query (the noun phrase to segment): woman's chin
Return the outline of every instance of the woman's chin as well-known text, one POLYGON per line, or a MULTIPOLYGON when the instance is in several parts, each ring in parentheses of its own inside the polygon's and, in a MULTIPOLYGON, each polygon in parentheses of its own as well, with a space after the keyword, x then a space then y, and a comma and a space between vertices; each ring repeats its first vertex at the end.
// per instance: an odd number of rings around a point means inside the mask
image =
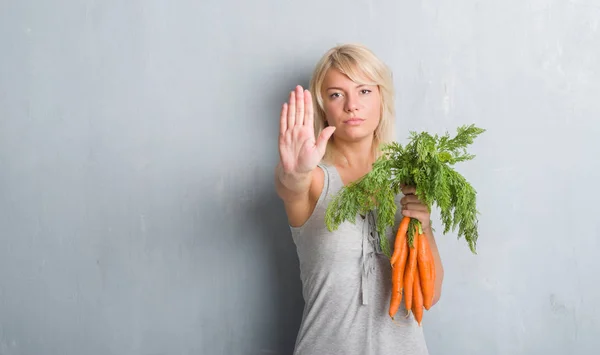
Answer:
POLYGON ((361 129, 348 129, 343 132, 336 137, 340 137, 338 139, 351 143, 357 143, 368 139, 372 139, 374 132, 369 130, 361 129))

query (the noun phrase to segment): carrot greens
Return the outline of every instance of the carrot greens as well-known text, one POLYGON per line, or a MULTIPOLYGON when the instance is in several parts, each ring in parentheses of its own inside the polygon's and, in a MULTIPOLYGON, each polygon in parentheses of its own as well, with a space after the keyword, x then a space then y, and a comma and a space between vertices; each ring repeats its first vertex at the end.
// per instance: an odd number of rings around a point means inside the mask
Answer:
MULTIPOLYGON (((416 196, 430 209, 435 205, 439 208, 444 234, 458 229, 458 238, 464 237, 472 253, 476 254, 476 247, 478 236, 478 212, 476 204, 476 191, 466 178, 454 169, 455 164, 473 159, 475 156, 467 152, 467 147, 485 130, 472 125, 465 125, 457 128, 457 133, 453 138, 447 133, 440 135, 433 135, 427 132, 410 132, 408 143, 404 146, 397 142, 390 143, 382 147, 383 154, 376 160, 371 171, 360 179, 344 187, 333 197, 326 210, 325 221, 327 228, 331 231, 337 229, 342 222, 347 221, 354 223, 357 213, 365 214, 373 210, 377 211, 377 230, 381 236, 380 241, 381 247, 386 256, 391 257, 391 247, 388 239, 384 237, 386 229, 394 225, 397 207, 394 199, 401 191, 401 185, 416 186, 416 196)), ((413 247, 413 237, 415 229, 419 230, 420 226, 417 220, 411 219, 407 235, 409 245, 413 247)))

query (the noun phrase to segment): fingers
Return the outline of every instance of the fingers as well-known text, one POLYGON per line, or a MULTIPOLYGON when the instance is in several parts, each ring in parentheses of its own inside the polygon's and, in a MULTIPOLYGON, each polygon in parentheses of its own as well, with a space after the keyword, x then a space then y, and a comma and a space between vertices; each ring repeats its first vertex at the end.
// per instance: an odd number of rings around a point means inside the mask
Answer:
POLYGON ((429 227, 430 223, 430 214, 427 212, 419 211, 408 209, 403 209, 402 211, 402 215, 407 217, 414 218, 420 221, 423 229, 425 229, 429 227))
POLYGON ((405 195, 400 201, 401 206, 402 204, 402 209, 418 211, 428 212, 428 209, 426 205, 420 201, 416 195, 405 195))
POLYGON ((307 90, 304 93, 305 115, 304 124, 312 128, 313 126, 314 128, 314 113, 312 97, 311 92, 307 90))
POLYGON ((287 130, 287 116, 288 104, 286 103, 285 102, 282 106, 281 112, 280 115, 280 135, 284 135, 287 130))
POLYGON ((417 196, 413 194, 408 194, 410 195, 406 195, 401 198, 400 203, 404 205, 405 204, 410 203, 421 204, 421 202, 417 196))
POLYGON ((403 192, 405 195, 400 201, 402 208, 402 215, 407 217, 414 218, 420 221, 423 228, 428 227, 430 222, 430 212, 425 204, 420 201, 418 197, 414 194, 415 190, 414 187, 408 187, 404 186, 406 187, 402 187, 403 192))
POLYGON ((304 121, 305 109, 305 104, 303 88, 302 87, 298 85, 296 88, 296 124, 299 125, 303 125, 304 121))
POLYGON ((420 201, 416 195, 406 195, 400 200, 400 204, 401 204, 403 209, 413 210, 418 211, 423 211, 428 212, 428 209, 426 205, 420 201))
POLYGON ((423 205, 425 204, 415 203, 409 203, 407 204, 403 204, 402 207, 403 210, 408 210, 420 212, 428 212, 427 206, 423 205))
POLYGON ((296 105, 295 96, 295 92, 291 91, 289 96, 289 100, 287 116, 288 116, 287 123, 287 127, 290 128, 290 129, 294 127, 295 123, 296 105))
POLYGON ((416 187, 414 186, 401 185, 401 190, 404 195, 408 195, 415 194, 416 192, 416 187))
POLYGON ((319 136, 316 142, 316 146, 318 150, 321 155, 324 155, 326 150, 327 142, 335 130, 335 127, 331 126, 324 128, 323 130, 319 136))
POLYGON ((418 219, 424 227, 428 226, 430 221, 431 216, 426 206, 421 204, 408 203, 410 204, 402 205, 401 215, 408 217, 418 219))
POLYGON ((297 125, 302 125, 313 126, 314 122, 314 112, 313 108, 312 97, 309 91, 302 88, 299 84, 294 90, 290 92, 288 103, 282 107, 281 117, 280 130, 283 133, 297 125))

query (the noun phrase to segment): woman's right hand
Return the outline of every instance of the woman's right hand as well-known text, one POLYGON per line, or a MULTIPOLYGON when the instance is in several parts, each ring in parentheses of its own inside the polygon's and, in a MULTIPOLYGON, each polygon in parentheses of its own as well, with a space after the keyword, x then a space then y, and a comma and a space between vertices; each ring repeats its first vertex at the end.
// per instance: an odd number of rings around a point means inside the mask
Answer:
POLYGON ((290 94, 288 103, 284 103, 281 111, 280 122, 279 150, 282 169, 284 174, 290 174, 295 176, 299 176, 307 174, 314 170, 323 157, 325 153, 327 142, 335 130, 335 127, 326 127, 321 133, 317 139, 315 139, 314 126, 314 114, 312 98, 308 90, 304 91, 301 86, 297 86, 290 94))

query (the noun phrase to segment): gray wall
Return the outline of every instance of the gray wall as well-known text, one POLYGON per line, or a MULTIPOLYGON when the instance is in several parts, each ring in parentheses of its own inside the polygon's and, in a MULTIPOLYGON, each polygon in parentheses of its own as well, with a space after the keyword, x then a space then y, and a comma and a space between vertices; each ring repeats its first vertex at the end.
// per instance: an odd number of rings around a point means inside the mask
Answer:
POLYGON ((408 130, 453 131, 457 125, 475 123, 489 130, 471 147, 478 158, 459 167, 479 192, 480 222, 479 256, 470 255, 466 243, 452 234, 437 236, 446 270, 443 298, 423 319, 431 354, 596 354, 600 345, 599 226, 597 186, 600 176, 600 0, 557 1, 314 1, 68 1, 2 0, 0 12, 0 354, 146 354, 291 354, 303 306, 295 251, 282 207, 273 190, 272 170, 277 161, 278 109, 296 83, 307 85, 314 63, 327 48, 345 41, 366 43, 393 68, 397 87, 398 139, 404 141, 408 130))

